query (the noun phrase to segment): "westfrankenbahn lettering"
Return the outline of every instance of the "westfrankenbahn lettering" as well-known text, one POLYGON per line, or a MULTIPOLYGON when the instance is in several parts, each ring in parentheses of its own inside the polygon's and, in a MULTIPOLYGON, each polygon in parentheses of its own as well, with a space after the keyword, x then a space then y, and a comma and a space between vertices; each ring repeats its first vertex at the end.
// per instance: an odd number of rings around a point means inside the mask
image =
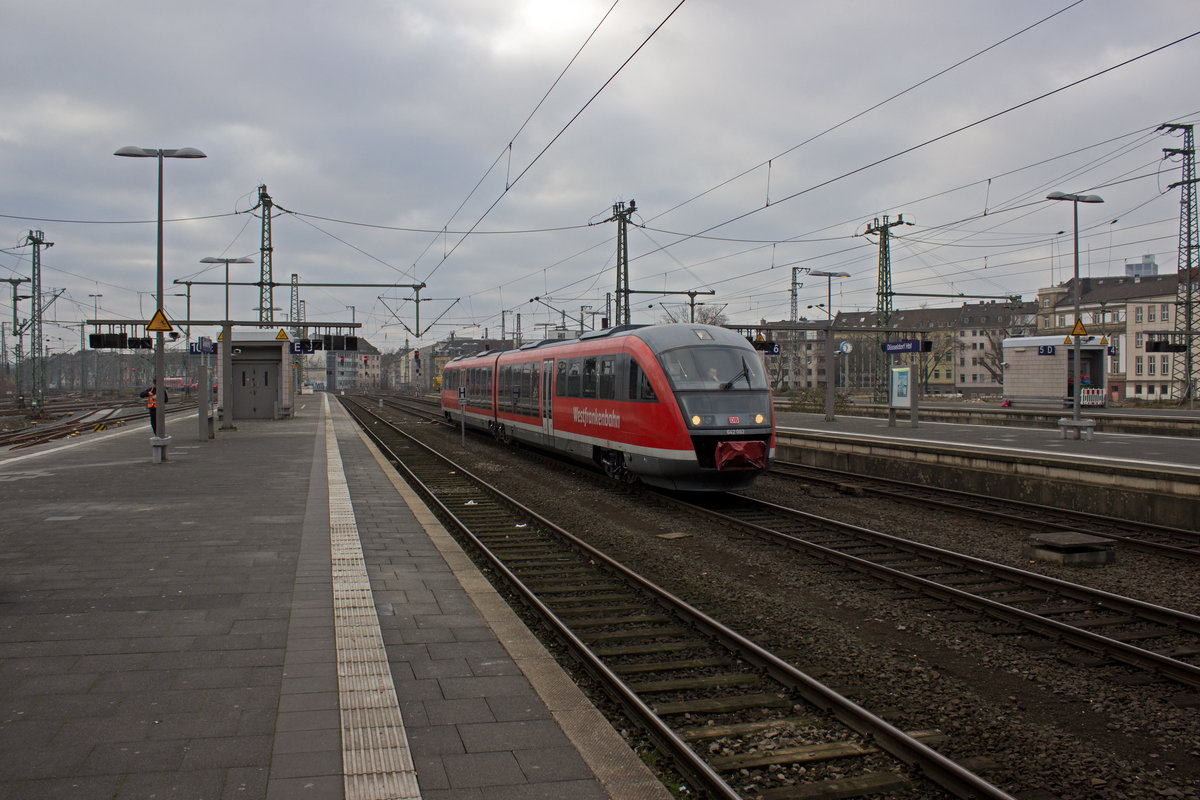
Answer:
POLYGON ((576 423, 586 425, 593 425, 614 428, 620 428, 620 415, 609 411, 600 411, 580 408, 576 407, 573 411, 573 418, 576 423))

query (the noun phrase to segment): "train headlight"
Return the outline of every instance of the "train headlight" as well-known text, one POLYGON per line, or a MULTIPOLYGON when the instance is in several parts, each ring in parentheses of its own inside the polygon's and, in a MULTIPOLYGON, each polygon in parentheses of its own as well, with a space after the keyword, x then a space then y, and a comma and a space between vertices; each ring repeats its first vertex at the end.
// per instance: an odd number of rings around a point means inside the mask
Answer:
POLYGON ((691 419, 693 426, 698 426, 701 424, 702 420, 701 416, 697 415, 693 415, 691 419))
POLYGON ((763 414, 760 413, 756 415, 755 420, 756 424, 762 424, 765 418, 763 414))

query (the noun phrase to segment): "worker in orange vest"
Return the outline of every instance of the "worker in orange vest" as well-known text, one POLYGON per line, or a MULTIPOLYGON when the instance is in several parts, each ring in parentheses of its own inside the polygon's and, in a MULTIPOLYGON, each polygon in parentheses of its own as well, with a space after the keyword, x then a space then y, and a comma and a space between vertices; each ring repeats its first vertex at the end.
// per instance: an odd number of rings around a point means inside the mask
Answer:
MULTIPOLYGON (((158 435, 157 426, 157 406, 156 387, 153 385, 141 392, 139 396, 146 399, 146 404, 153 432, 156 436, 158 435)), ((169 396, 164 387, 164 395, 163 399, 164 407, 169 400, 169 396)))

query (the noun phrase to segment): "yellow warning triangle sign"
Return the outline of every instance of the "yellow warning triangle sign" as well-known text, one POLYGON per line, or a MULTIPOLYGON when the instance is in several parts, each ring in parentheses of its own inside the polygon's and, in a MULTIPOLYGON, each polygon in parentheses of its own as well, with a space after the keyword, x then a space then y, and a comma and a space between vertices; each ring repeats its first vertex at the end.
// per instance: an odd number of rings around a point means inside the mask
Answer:
POLYGON ((1102 336, 1101 341, 1100 339, 1100 344, 1106 346, 1108 345, 1108 341, 1106 336, 1102 336))
POLYGON ((218 335, 217 340, 220 341, 223 339, 223 331, 219 334, 218 335))
POLYGON ((277 340, 282 340, 286 341, 290 340, 290 339, 285 330, 281 328, 275 338, 277 340))
POLYGON ((1086 336, 1087 334, 1081 319, 1076 319, 1074 327, 1071 333, 1072 336, 1086 336))
POLYGON ((169 322, 163 310, 160 307, 156 312, 147 326, 147 331, 152 332, 158 332, 169 333, 173 331, 173 328, 169 322))
POLYGON ((1070 335, 1069 335, 1065 337, 1063 344, 1066 345, 1070 345, 1072 344, 1072 340, 1070 335))

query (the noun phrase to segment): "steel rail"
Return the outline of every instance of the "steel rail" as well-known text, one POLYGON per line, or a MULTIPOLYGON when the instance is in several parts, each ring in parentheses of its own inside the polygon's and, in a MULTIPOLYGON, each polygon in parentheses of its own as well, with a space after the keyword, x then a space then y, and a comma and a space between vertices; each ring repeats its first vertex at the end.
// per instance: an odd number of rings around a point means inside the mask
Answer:
POLYGON ((1191 559, 1200 558, 1200 533, 1149 523, 1105 517, 1096 514, 1015 500, 998 501, 1019 511, 1013 512, 979 507, 971 504, 981 496, 959 490, 927 487, 894 479, 858 475, 844 471, 778 461, 771 467, 774 475, 836 484, 838 477, 880 486, 860 486, 864 491, 903 501, 937 505, 959 511, 1024 524, 1035 524, 1059 530, 1072 530, 1123 543, 1146 552, 1165 553, 1191 559), (1139 537, 1110 532, 1111 528, 1121 525, 1143 531, 1149 536, 1158 536, 1192 541, 1191 547, 1146 540, 1139 537), (1054 515, 1071 521, 1062 523, 1038 519, 1037 514, 1054 515), (818 472, 837 477, 812 477, 804 472, 818 472), (1085 527, 1089 522, 1110 530, 1098 530, 1094 527, 1085 527), (895 490, 880 487, 897 486, 895 490), (788 473, 795 469, 799 474, 788 473))
MULTIPOLYGON (((976 798, 980 800, 1011 800, 1015 798, 843 696, 615 560, 474 475, 460 465, 393 426, 394 431, 498 495, 524 515, 546 527, 584 553, 663 602, 757 666, 819 708, 829 712, 849 728, 875 742, 880 749, 925 774, 934 783, 961 798, 976 798)), ((681 771, 719 797, 737 800, 740 796, 706 763, 568 628, 558 617, 471 532, 467 525, 418 478, 374 431, 364 428, 370 438, 389 454, 389 459, 411 478, 422 495, 438 507, 485 556, 488 561, 549 624, 596 678, 612 690, 623 707, 640 723, 645 725, 653 740, 681 766, 681 771)))
MULTIPOLYGON (((1200 667, 1026 611, 861 558, 764 526, 678 500, 670 500, 722 520, 762 533, 771 541, 782 542, 847 565, 864 574, 881 575, 896 583, 957 604, 983 611, 991 616, 1020 625, 1089 651, 1109 655, 1122 663, 1162 674, 1184 685, 1200 688, 1200 667)), ((1179 626, 1180 622, 1186 623, 1188 632, 1196 632, 1200 623, 1200 617, 1052 578, 918 543, 769 503, 755 500, 753 502, 832 527, 876 539, 889 539, 904 543, 906 549, 923 549, 955 556, 964 565, 994 573, 1008 574, 1028 586, 1045 590, 1072 589, 1068 596, 1090 602, 1099 598, 1101 602, 1122 603, 1128 608, 1142 610, 1152 621, 1179 626)))

